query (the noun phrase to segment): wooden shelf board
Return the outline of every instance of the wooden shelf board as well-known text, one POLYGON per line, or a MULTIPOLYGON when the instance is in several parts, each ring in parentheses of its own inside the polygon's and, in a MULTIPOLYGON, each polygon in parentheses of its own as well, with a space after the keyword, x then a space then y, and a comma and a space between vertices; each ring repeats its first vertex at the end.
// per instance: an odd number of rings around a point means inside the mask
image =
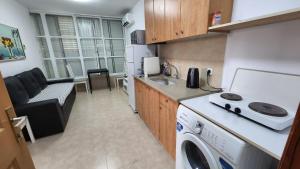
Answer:
POLYGON ((180 41, 191 40, 196 39, 207 38, 221 36, 227 35, 227 33, 221 32, 208 32, 207 34, 199 35, 188 37, 178 39, 166 41, 165 43, 182 42, 180 41))
POLYGON ((213 26, 208 29, 211 32, 229 32, 232 30, 240 29, 258 26, 264 25, 281 22, 293 20, 300 19, 300 8, 295 8, 297 9, 286 10, 288 11, 279 12, 271 14, 253 18, 250 19, 237 21, 220 25, 213 26))

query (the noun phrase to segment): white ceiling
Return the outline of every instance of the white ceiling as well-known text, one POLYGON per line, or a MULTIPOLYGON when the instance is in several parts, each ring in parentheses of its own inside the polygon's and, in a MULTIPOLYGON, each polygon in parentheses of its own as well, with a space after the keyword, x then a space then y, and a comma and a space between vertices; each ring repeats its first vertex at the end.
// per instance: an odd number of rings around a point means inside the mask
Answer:
POLYGON ((16 0, 18 1, 22 4, 27 7, 31 10, 39 10, 51 12, 64 12, 80 14, 102 15, 109 16, 122 16, 132 8, 139 0, 16 0))

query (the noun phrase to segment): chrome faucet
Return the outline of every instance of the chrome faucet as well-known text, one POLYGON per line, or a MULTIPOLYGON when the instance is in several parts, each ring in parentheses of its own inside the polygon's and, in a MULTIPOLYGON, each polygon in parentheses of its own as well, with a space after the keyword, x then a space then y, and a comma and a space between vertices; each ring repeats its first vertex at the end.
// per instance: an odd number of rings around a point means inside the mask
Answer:
MULTIPOLYGON (((171 64, 169 64, 170 68, 173 67, 175 69, 176 73, 175 77, 177 78, 175 79, 179 79, 179 72, 176 66, 171 64)), ((172 70, 170 71, 171 73, 172 76, 172 70)))
POLYGON ((167 62, 166 63, 164 73, 166 75, 172 76, 172 68, 174 68, 176 72, 175 77, 177 79, 179 79, 179 72, 176 66, 173 65, 167 62))

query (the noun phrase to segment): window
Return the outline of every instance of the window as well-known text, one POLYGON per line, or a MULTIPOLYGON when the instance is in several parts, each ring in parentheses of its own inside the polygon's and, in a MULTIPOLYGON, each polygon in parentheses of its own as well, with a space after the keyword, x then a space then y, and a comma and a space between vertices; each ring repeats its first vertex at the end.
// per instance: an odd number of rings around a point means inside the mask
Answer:
POLYGON ((34 13, 30 15, 34 21, 37 32, 37 36, 41 52, 41 57, 43 58, 48 78, 64 78, 69 76, 66 68, 66 64, 70 64, 76 77, 85 76, 88 69, 103 68, 107 68, 111 74, 124 72, 124 64, 125 60, 124 55, 125 48, 123 30, 120 19, 115 19, 96 17, 79 17, 71 16, 49 15, 51 14, 42 15, 34 13))
POLYGON ((46 15, 46 19, 50 37, 51 41, 52 48, 54 55, 55 62, 59 78, 65 78, 69 76, 66 66, 68 64, 71 66, 75 76, 79 77, 83 76, 82 66, 81 63, 79 49, 77 41, 76 36, 75 28, 72 16, 64 16, 50 15, 46 15))
POLYGON ((77 17, 77 22, 79 34, 80 37, 102 37, 100 21, 98 18, 93 18, 77 17))
POLYGON ((32 19, 34 20, 34 24, 36 29, 36 34, 38 42, 39 42, 40 48, 41 57, 44 59, 44 64, 46 71, 47 74, 46 74, 49 79, 55 78, 55 76, 53 66, 51 61, 50 56, 48 45, 46 39, 45 32, 43 27, 42 20, 40 14, 31 14, 32 19))
POLYGON ((75 75, 76 76, 78 77, 83 76, 83 73, 81 65, 80 59, 57 59, 56 62, 59 75, 60 79, 61 78, 69 77, 69 75, 67 71, 66 65, 69 64, 71 67, 75 75))
POLYGON ((57 38, 51 38, 52 48, 53 48, 54 56, 57 58, 79 58, 80 56, 77 41, 76 39, 57 38))
MULTIPOLYGON (((106 56, 104 51, 103 38, 101 26, 101 22, 99 18, 92 18, 78 17, 77 19, 77 23, 79 32, 80 40, 82 50, 82 54, 84 58, 85 71, 87 71, 87 69, 102 68, 106 68, 106 59, 105 61, 106 56)), ((112 73, 114 72, 109 72, 112 73)))
POLYGON ((39 39, 38 37, 38 43, 39 41, 40 48, 42 55, 43 58, 50 58, 50 56, 47 43, 45 38, 40 37, 39 39))
POLYGON ((35 22, 34 22, 36 29, 37 34, 38 36, 42 36, 45 35, 42 22, 40 15, 41 14, 31 14, 31 16, 35 22))
POLYGON ((110 72, 115 72, 113 73, 120 72, 124 72, 124 64, 125 60, 124 58, 125 46, 123 36, 123 32, 122 25, 120 20, 112 20, 104 19, 102 20, 105 43, 105 47, 107 59, 108 68, 110 72))
POLYGON ((49 32, 50 36, 75 36, 75 27, 73 22, 73 18, 70 16, 66 16, 50 15, 46 15, 46 18, 49 32))
POLYGON ((44 63, 47 75, 48 78, 51 79, 55 78, 55 76, 51 60, 44 60, 44 63))

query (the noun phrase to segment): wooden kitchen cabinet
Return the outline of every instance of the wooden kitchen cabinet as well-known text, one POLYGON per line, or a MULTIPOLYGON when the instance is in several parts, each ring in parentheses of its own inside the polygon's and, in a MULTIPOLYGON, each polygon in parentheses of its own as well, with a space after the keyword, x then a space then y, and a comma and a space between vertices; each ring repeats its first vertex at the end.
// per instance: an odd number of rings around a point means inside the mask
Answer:
POLYGON ((175 159, 176 153, 176 114, 178 106, 178 103, 161 94, 160 93, 159 101, 160 99, 159 122, 159 126, 160 132, 159 139, 161 143, 165 148, 170 155, 175 159))
POLYGON ((150 121, 149 116, 149 112, 150 114, 149 110, 150 106, 149 108, 149 104, 147 104, 149 100, 149 92, 150 88, 148 86, 144 85, 142 85, 143 99, 143 105, 142 103, 143 107, 142 105, 143 109, 143 115, 144 119, 143 119, 148 127, 150 127, 149 122, 150 124, 149 119, 150 121))
POLYGON ((145 22, 146 20, 145 24, 146 32, 145 30, 146 42, 147 44, 152 43, 154 40, 154 0, 146 0, 144 1, 145 11, 145 22))
POLYGON ((142 95, 143 97, 142 92, 142 86, 141 82, 140 82, 136 80, 135 81, 135 91, 136 105, 136 109, 138 113, 139 111, 139 116, 143 119, 141 112, 142 114, 143 110, 142 112, 143 109, 142 106, 143 106, 143 102, 142 102, 143 100, 142 95))
POLYGON ((149 94, 149 100, 146 104, 150 105, 149 106, 149 112, 148 110, 149 116, 149 127, 154 136, 158 139, 159 139, 159 105, 159 92, 151 88, 150 87, 149 94))
POLYGON ((230 22, 231 18, 232 8, 233 4, 233 0, 145 0, 145 13, 146 35, 146 40, 147 44, 162 42, 206 34, 208 33, 208 28, 211 22, 211 15, 215 12, 220 11, 222 15, 222 24, 230 22))
POLYGON ((165 20, 165 0, 154 0, 154 42, 161 42, 165 40, 165 24, 164 26, 165 20))
POLYGON ((197 35, 206 34, 208 29, 209 9, 209 1, 211 0, 181 0, 180 23, 181 27, 180 28, 180 37, 185 38, 183 37, 188 37, 197 35))
POLYGON ((182 0, 165 0, 165 38, 166 41, 180 38, 180 34, 179 33, 181 28, 180 19, 180 1, 182 0))
POLYGON ((143 120, 155 137, 155 138, 159 140, 169 154, 175 159, 176 149, 176 114, 178 106, 178 103, 174 101, 162 94, 156 90, 143 83, 138 80, 135 80, 136 96, 136 102, 137 110, 141 119, 143 120))
POLYGON ((165 0, 145 0, 145 20, 147 20, 147 22, 145 22, 146 32, 146 43, 150 43, 159 42, 163 41, 165 38, 165 30, 164 26, 165 18, 165 0))
POLYGON ((136 80, 135 79, 136 93, 136 102, 137 110, 139 114, 140 117, 150 129, 154 136, 159 140, 159 92, 140 82, 136 80))

